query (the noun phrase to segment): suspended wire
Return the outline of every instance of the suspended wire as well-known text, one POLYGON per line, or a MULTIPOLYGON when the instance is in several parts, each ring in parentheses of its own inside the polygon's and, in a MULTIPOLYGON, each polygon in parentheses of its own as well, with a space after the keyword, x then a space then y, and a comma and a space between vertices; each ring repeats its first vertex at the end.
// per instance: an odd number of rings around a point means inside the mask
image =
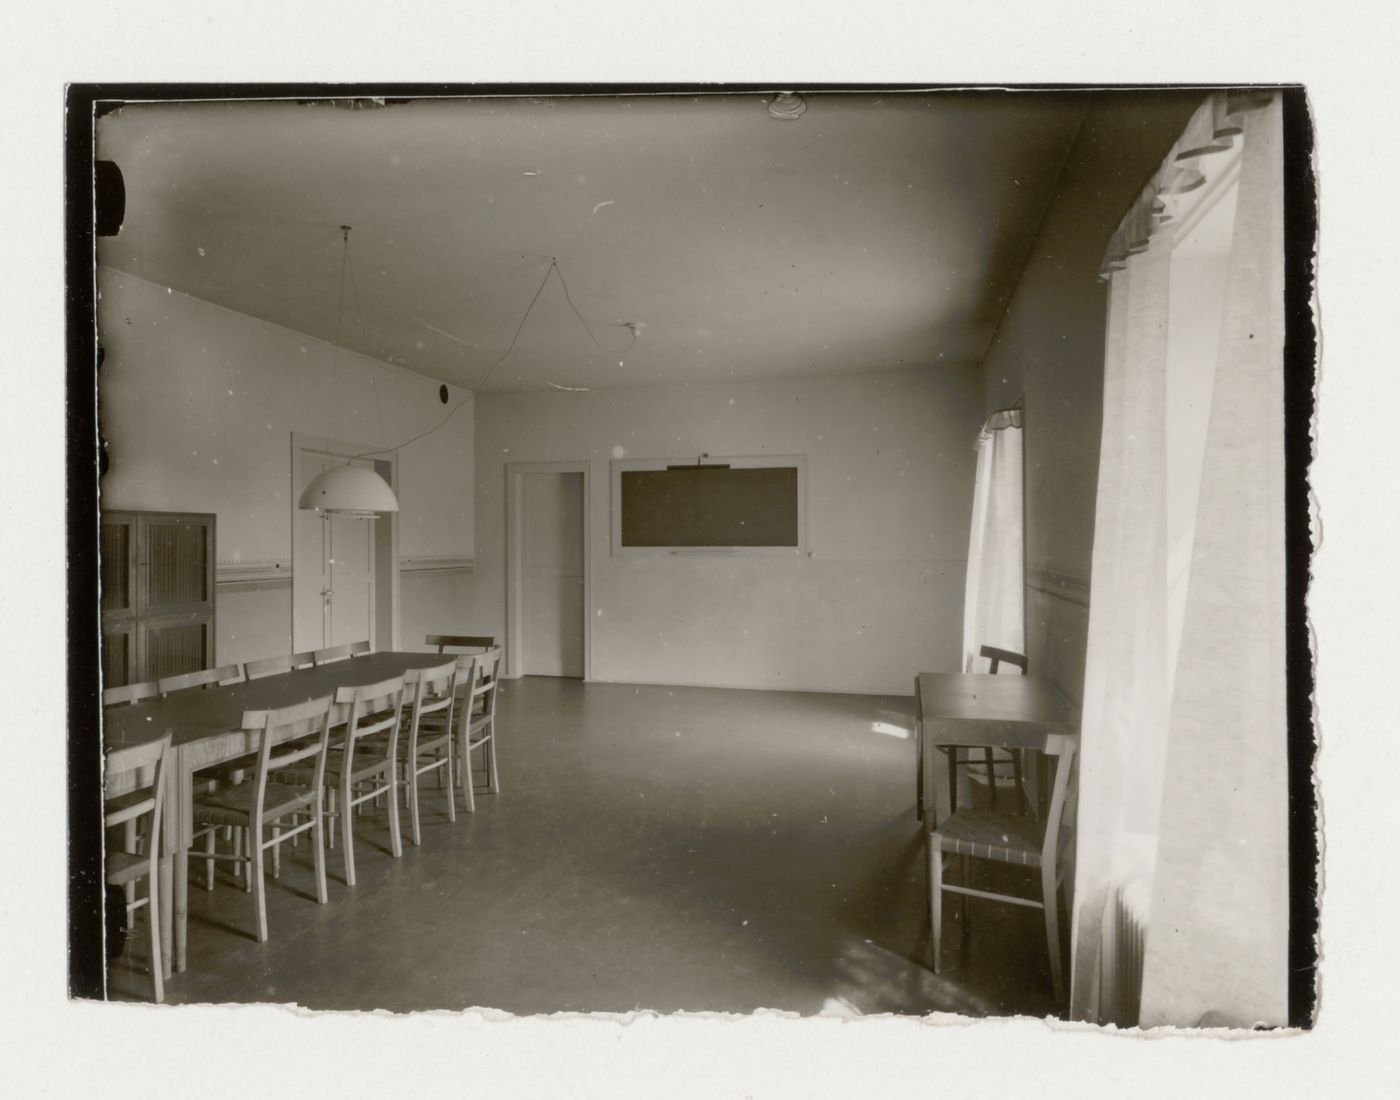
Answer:
POLYGON ((525 310, 506 351, 491 365, 482 381, 478 385, 484 387, 494 371, 513 351, 526 322, 550 277, 557 265, 557 261, 551 257, 551 263, 525 310))
POLYGON ((337 368, 340 357, 341 335, 344 311, 344 298, 348 261, 348 240, 351 229, 349 225, 340 225, 343 240, 342 257, 337 304, 337 318, 333 344, 332 369, 332 436, 339 436, 339 372, 337 368))
MULTIPOLYGON (((599 342, 586 321, 573 302, 566 282, 555 258, 551 257, 550 264, 529 302, 505 351, 493 362, 477 387, 484 387, 498 366, 506 360, 514 350, 525 325, 551 276, 558 276, 566 301, 595 345, 611 354, 625 354, 637 342, 638 330, 634 324, 626 325, 631 335, 629 343, 622 349, 614 350, 599 342)), ((392 447, 368 451, 352 456, 349 460, 397 451, 438 431, 464 407, 472 403, 476 394, 472 394, 455 406, 433 427, 392 447)), ((576 388, 555 386, 559 389, 574 389, 576 388)), ((342 291, 343 295, 344 274, 342 271, 342 291)))
POLYGON ((567 302, 595 345, 604 351, 614 354, 625 354, 635 344, 637 337, 637 328, 632 324, 626 325, 631 333, 631 340, 626 347, 615 351, 607 347, 599 342, 581 313, 574 305, 568 289, 567 283, 557 264, 557 260, 553 260, 551 264, 551 270, 557 275, 567 302))

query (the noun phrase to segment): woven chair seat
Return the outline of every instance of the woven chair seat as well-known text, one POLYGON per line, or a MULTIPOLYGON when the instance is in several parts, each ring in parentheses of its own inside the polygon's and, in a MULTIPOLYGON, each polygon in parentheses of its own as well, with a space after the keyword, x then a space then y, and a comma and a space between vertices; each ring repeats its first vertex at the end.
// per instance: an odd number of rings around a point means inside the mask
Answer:
MULTIPOLYGON (((251 783, 222 789, 197 799, 194 805, 195 823, 202 824, 243 826, 251 822, 256 795, 256 785, 251 783)), ((264 802, 263 820, 272 820, 309 805, 314 801, 315 792, 308 787, 273 781, 267 781, 264 802)))
MULTIPOLYGON (((931 836, 942 852, 1037 868, 1041 865, 1045 822, 1023 815, 980 809, 961 809, 940 823, 931 836)), ((1069 838, 1068 827, 1060 828, 1060 849, 1064 848, 1069 838)))
POLYGON ((105 880, 110 885, 121 886, 139 879, 147 874, 150 869, 149 855, 140 855, 117 851, 119 852, 108 852, 105 857, 105 880))

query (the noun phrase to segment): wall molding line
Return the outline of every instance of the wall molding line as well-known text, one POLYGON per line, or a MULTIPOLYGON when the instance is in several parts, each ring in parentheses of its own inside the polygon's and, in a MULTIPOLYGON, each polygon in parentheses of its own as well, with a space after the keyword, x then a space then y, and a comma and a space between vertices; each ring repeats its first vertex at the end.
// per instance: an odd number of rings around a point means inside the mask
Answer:
POLYGON ((224 561, 216 563, 215 582, 217 588, 264 588, 290 586, 292 577, 291 561, 282 560, 257 560, 253 561, 224 561))
POLYGON ((1027 585, 1049 596, 1087 607, 1090 601, 1090 582, 1087 576, 1046 566, 1040 567, 1028 567, 1026 571, 1027 585))
POLYGON ((466 556, 424 556, 422 557, 399 557, 399 569, 401 574, 425 574, 474 573, 475 569, 474 557, 466 556))

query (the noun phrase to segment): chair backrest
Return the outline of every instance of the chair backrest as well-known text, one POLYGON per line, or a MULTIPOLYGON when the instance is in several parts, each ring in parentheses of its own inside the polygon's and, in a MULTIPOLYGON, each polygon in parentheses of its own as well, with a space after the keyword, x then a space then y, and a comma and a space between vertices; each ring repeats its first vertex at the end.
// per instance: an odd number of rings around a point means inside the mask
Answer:
POLYGON ((438 653, 444 653, 447 649, 480 652, 492 648, 495 644, 494 636, 466 636, 435 634, 430 633, 425 636, 425 645, 436 646, 438 653))
POLYGON ((1042 752, 1048 757, 1056 761, 1049 809, 1045 819, 1046 826, 1042 846, 1042 866, 1051 866, 1058 850, 1059 835, 1068 805, 1072 800, 1076 789, 1078 736, 1064 734, 1047 734, 1042 752))
POLYGON ((320 789, 323 783, 332 709, 332 696, 325 696, 284 708, 243 712, 240 725, 243 730, 258 733, 255 816, 260 816, 263 808, 267 776, 271 770, 283 769, 306 760, 315 759, 313 789, 320 789))
POLYGON ((159 692, 157 684, 152 682, 144 682, 103 689, 103 708, 133 703, 157 696, 159 692))
POLYGON ((162 677, 156 682, 161 697, 180 691, 198 688, 202 689, 212 686, 222 686, 243 682, 244 678, 243 665, 236 663, 195 672, 162 677))
POLYGON ((310 652, 277 656, 248 662, 244 665, 246 677, 250 681, 299 669, 311 668, 314 664, 314 655, 310 652))
POLYGON ((372 652, 371 642, 367 640, 316 650, 312 655, 315 666, 318 667, 357 656, 367 655, 372 652))
POLYGON ((461 676, 459 659, 453 659, 441 665, 409 670, 404 674, 405 692, 405 702, 411 709, 410 733, 412 743, 416 746, 416 737, 422 718, 428 715, 442 713, 445 721, 445 728, 451 730, 451 725, 455 693, 461 676))
POLYGON ((119 792, 106 798, 105 827, 111 827, 133 821, 147 813, 151 813, 151 850, 154 855, 159 844, 163 807, 171 753, 172 733, 168 729, 161 738, 138 745, 111 750, 106 754, 105 781, 107 789, 119 792), (141 783, 141 775, 148 769, 152 769, 148 783, 141 783), (127 775, 135 776, 132 785, 122 781, 127 775))
POLYGON ((998 672, 1000 663, 1011 664, 1018 669, 1023 676, 1028 672, 1028 659, 1026 655, 996 647, 983 645, 980 650, 980 656, 990 659, 990 672, 994 674, 998 672))
POLYGON ((496 702, 499 668, 502 652, 501 647, 494 647, 483 653, 472 656, 474 668, 469 684, 466 703, 469 715, 477 715, 475 704, 478 699, 485 700, 481 713, 494 717, 496 702))
MULTIPOLYGON (((338 688, 335 694, 335 703, 350 706, 343 748, 348 765, 357 742, 374 734, 387 733, 384 756, 391 759, 395 754, 405 694, 405 677, 401 674, 385 680, 363 685, 349 685, 338 688)), ((352 770, 347 766, 345 772, 352 770)))

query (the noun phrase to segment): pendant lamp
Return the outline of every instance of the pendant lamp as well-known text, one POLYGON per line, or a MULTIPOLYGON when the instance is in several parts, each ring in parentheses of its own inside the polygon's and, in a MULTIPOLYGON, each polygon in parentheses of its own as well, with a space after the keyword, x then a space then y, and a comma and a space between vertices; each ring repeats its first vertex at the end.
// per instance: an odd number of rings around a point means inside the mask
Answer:
MULTIPOLYGON (((352 465, 348 459, 345 464, 332 467, 319 474, 301 494, 298 507, 303 510, 316 510, 326 515, 352 519, 375 519, 379 514, 396 512, 400 509, 395 495, 386 481, 373 468, 352 465)), ((333 346, 334 366, 338 368, 341 322, 343 318, 343 297, 350 226, 340 226, 343 236, 342 266, 335 341, 333 346)))

